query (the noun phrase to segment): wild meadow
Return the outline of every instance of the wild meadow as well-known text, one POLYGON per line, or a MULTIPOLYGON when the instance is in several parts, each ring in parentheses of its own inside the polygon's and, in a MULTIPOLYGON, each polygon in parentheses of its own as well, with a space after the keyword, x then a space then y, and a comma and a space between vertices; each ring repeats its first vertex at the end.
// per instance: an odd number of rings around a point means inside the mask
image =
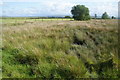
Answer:
POLYGON ((74 21, 70 19, 66 20, 67 19, 55 20, 47 19, 42 21, 41 19, 33 20, 35 19, 3 19, 2 30, 3 34, 2 35, 2 74, 3 78, 49 78, 53 79, 58 78, 62 79, 87 78, 118 78, 119 74, 118 69, 118 60, 119 62, 118 55, 118 33, 117 20, 115 19, 101 20, 103 19, 92 19, 88 21, 74 21))

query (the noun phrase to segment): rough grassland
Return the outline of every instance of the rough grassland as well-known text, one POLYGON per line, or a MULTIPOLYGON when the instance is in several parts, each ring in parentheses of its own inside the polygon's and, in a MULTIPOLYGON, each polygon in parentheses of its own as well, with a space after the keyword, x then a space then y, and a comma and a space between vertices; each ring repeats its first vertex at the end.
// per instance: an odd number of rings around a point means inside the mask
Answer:
POLYGON ((34 78, 38 77, 43 78, 60 78, 64 79, 69 78, 98 78, 102 77, 106 78, 116 78, 119 76, 117 67, 118 67, 118 58, 117 56, 118 52, 117 45, 118 41, 117 37, 118 33, 117 28, 117 20, 101 20, 79 21, 71 21, 67 20, 49 21, 51 20, 45 21, 38 20, 36 21, 20 21, 12 24, 8 23, 3 23, 3 48, 2 46, 3 54, 2 52, 3 58, 3 77, 6 78, 34 78))

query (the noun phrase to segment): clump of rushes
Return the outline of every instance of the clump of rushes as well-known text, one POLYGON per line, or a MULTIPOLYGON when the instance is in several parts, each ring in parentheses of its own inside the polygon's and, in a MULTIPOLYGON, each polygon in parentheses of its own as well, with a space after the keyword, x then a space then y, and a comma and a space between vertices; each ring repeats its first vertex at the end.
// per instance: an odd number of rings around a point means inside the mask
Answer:
POLYGON ((32 53, 28 53, 24 54, 18 53, 20 54, 16 54, 15 57, 16 61, 21 64, 35 65, 37 65, 39 62, 38 56, 32 53))

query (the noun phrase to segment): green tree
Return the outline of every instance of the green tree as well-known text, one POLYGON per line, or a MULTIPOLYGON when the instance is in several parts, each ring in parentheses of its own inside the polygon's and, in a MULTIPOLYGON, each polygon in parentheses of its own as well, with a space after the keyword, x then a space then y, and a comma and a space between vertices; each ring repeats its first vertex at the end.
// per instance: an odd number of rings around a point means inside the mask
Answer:
POLYGON ((77 20, 89 20, 90 19, 89 10, 88 8, 83 5, 75 5, 77 6, 73 6, 71 12, 72 14, 74 19, 77 20))
POLYGON ((115 19, 117 18, 113 16, 110 18, 115 19))
POLYGON ((97 14, 95 14, 95 20, 97 18, 97 14))
POLYGON ((109 19, 109 17, 107 13, 108 12, 104 12, 102 16, 102 19, 109 19))
POLYGON ((65 16, 65 18, 72 18, 69 16, 65 16))

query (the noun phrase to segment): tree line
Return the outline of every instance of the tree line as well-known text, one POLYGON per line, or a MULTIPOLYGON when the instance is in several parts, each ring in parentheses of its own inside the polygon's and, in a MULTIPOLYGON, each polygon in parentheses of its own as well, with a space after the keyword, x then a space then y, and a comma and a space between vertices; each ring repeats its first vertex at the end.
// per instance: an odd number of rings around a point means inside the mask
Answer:
MULTIPOLYGON (((75 5, 77 6, 73 6, 71 12, 73 16, 74 20, 90 20, 91 18, 89 13, 89 9, 83 5, 75 5)), ((101 18, 104 19, 110 19, 109 14, 108 16, 107 12, 105 12, 103 13, 101 18)), ((94 18, 96 19, 97 18, 97 14, 96 13, 94 18)), ((110 18, 115 19, 117 18, 113 16, 110 18)))

